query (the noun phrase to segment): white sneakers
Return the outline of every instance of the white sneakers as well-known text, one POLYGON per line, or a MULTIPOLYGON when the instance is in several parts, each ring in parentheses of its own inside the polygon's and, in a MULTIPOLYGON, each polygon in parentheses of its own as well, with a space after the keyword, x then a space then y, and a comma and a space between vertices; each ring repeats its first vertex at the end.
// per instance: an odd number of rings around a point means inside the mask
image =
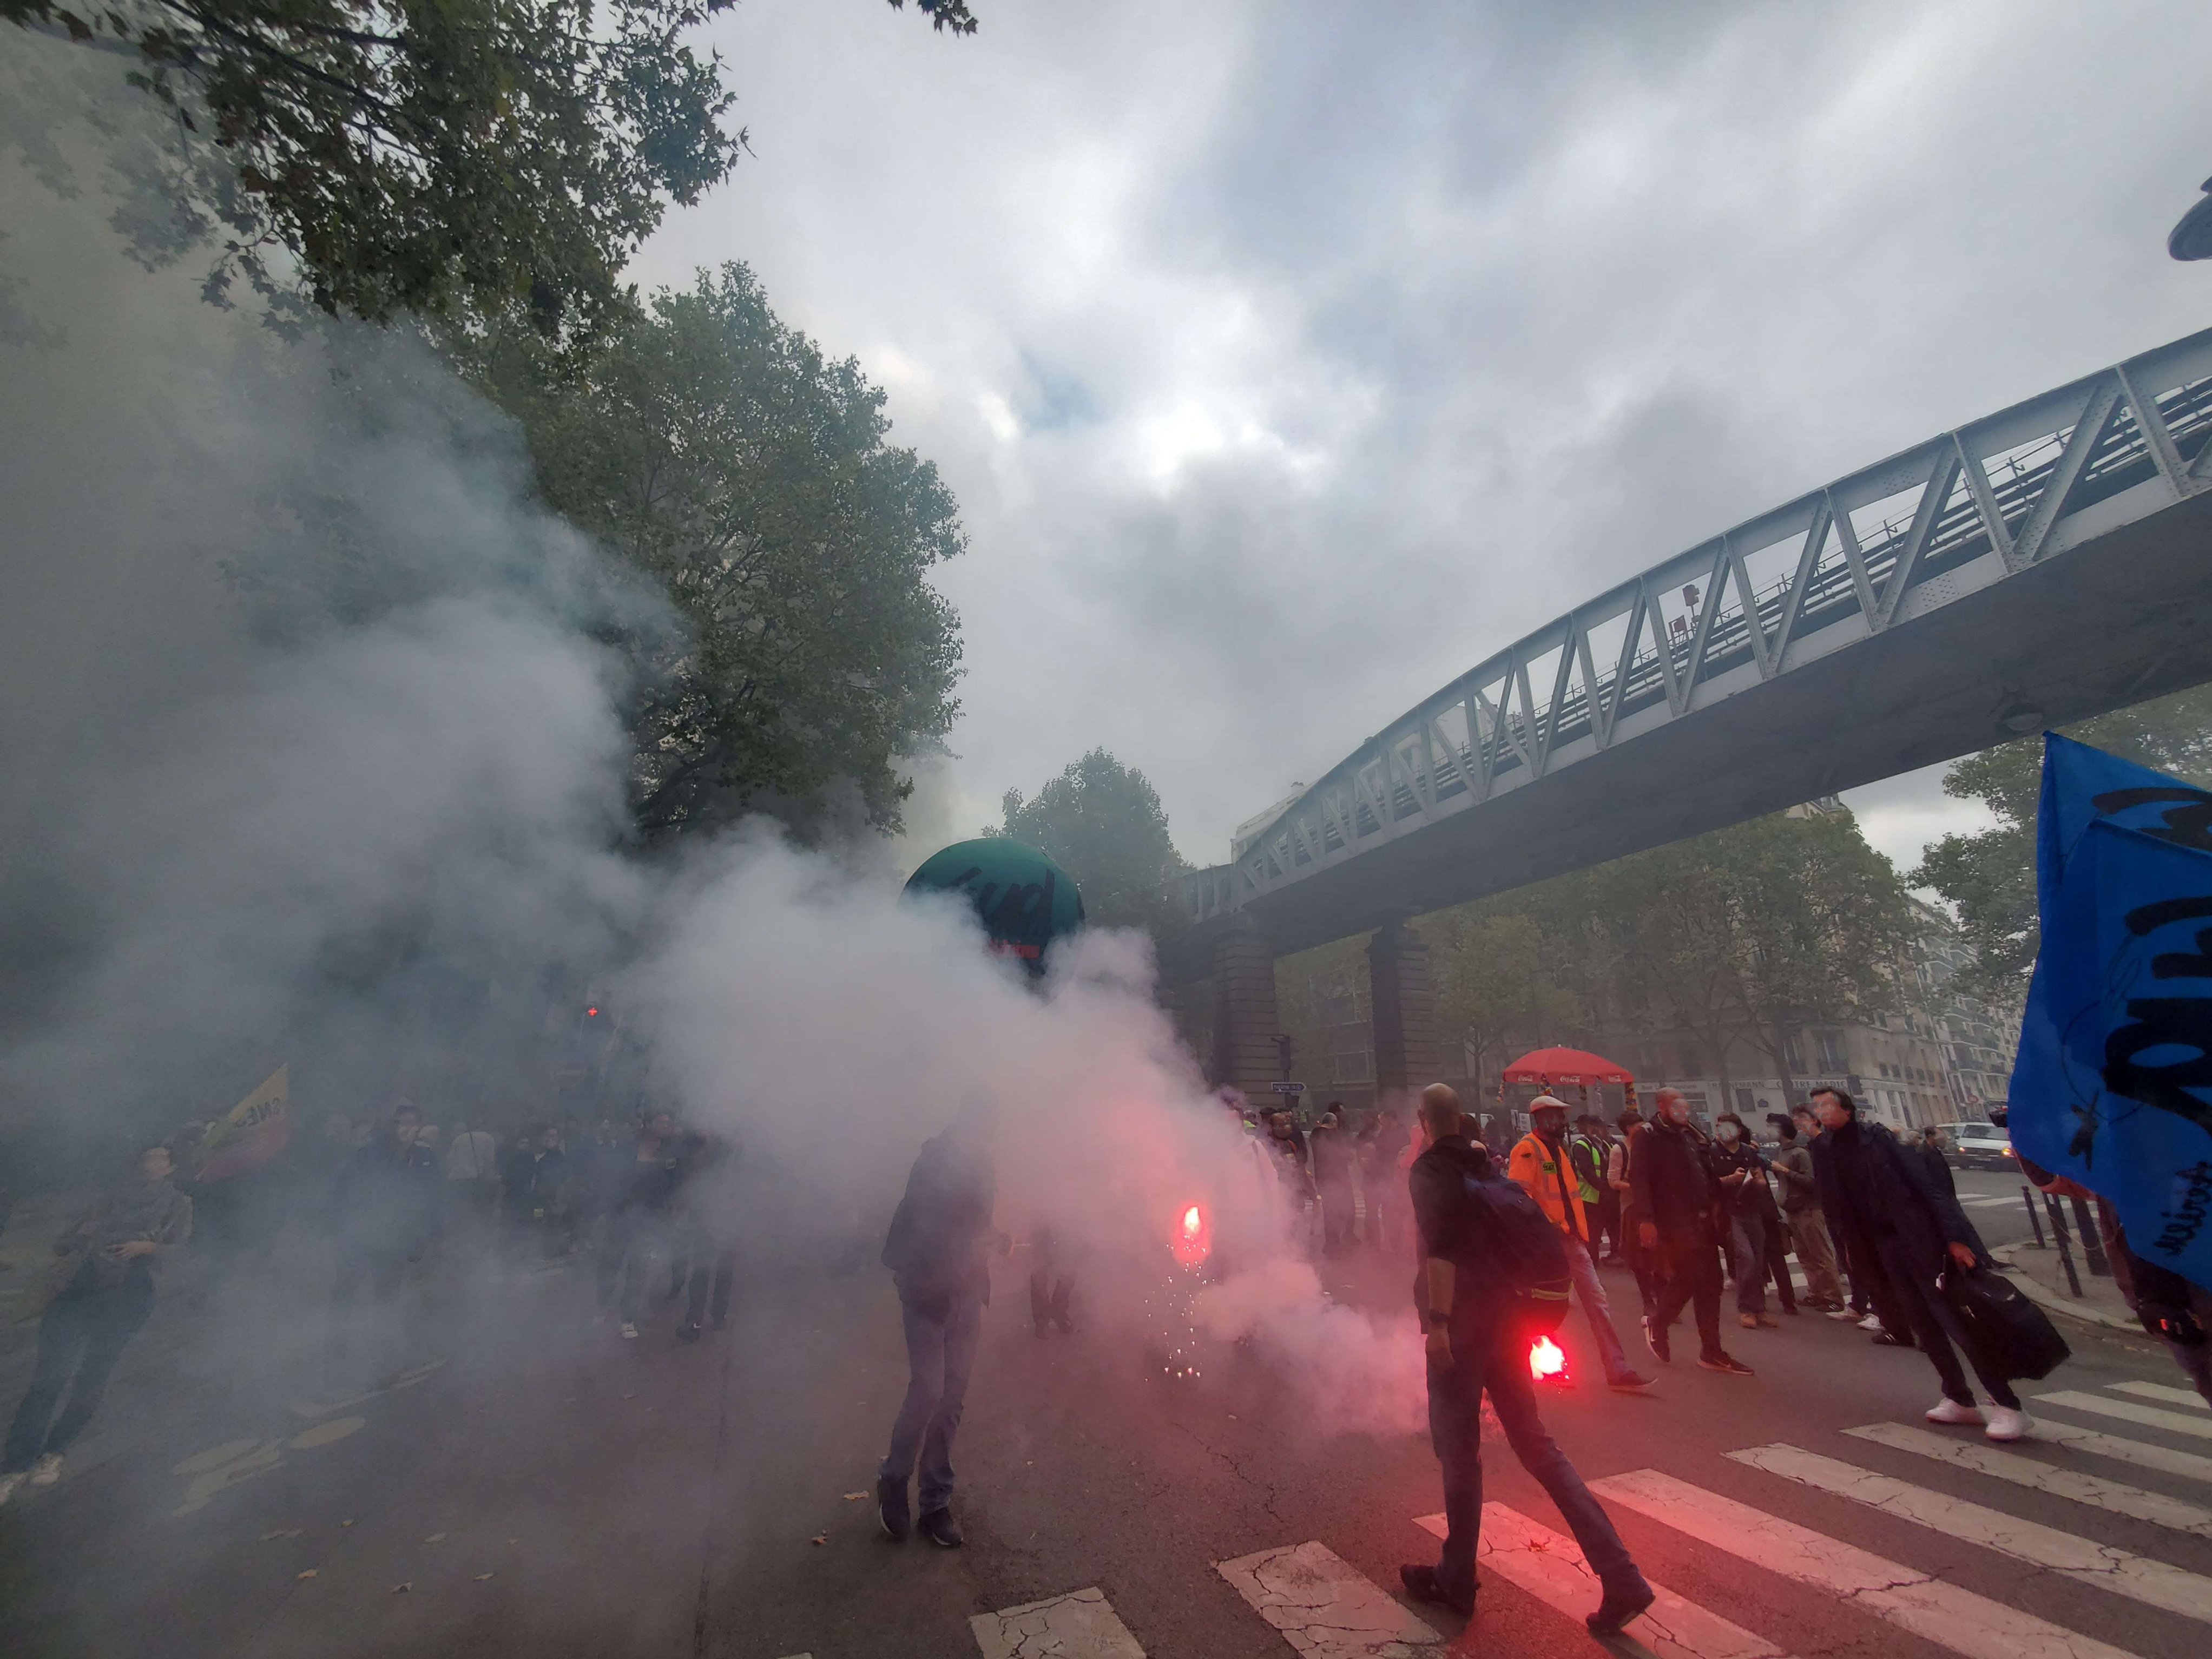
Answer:
POLYGON ((1869 1313, 1858 1322, 1859 1328, 1871 1333, 1882 1334, 1886 1329, 1878 1315, 1869 1313))
POLYGON ((1945 1397, 1924 1413, 1926 1419, 1933 1423, 1956 1425, 1985 1425, 1985 1436, 1992 1441, 2008 1442, 2027 1438, 2032 1427, 2031 1420, 2022 1410, 1990 1405, 1985 1419, 1983 1409, 1976 1405, 1959 1402, 1945 1397))
POLYGON ((639 1333, 636 1326, 633 1322, 623 1321, 619 1327, 620 1336, 626 1340, 634 1340, 638 1339, 639 1333))

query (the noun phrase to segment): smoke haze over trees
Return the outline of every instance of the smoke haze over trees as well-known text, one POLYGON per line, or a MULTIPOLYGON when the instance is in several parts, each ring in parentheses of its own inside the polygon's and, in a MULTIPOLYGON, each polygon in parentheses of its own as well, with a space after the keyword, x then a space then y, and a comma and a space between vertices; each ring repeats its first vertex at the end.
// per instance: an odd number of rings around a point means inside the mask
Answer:
MULTIPOLYGON (((722 125, 735 101, 717 54, 701 58, 685 40, 735 0, 471 0, 435 6, 400 0, 107 0, 78 12, 52 0, 0 0, 0 20, 41 27, 134 59, 131 82, 174 116, 177 142, 163 150, 163 182, 179 210, 170 229, 199 247, 218 243, 205 292, 220 301, 240 272, 263 295, 300 295, 326 313, 384 323, 404 313, 523 315, 546 333, 591 336, 627 306, 622 270, 672 204, 689 205, 724 179, 746 149, 746 134, 722 125)), ((973 33, 965 5, 923 1, 938 29, 973 33)))

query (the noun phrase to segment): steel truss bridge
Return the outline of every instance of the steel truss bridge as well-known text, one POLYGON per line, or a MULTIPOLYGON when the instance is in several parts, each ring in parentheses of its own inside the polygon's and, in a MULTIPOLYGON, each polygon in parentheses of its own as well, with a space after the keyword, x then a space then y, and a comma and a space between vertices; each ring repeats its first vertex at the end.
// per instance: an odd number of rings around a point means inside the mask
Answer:
POLYGON ((1494 654, 1390 722, 1289 805, 1229 863, 1183 878, 1190 918, 1202 925, 1248 916, 1277 951, 1296 950, 1672 841, 2212 678, 2212 329, 2022 402, 1809 492, 1648 569, 1494 654))

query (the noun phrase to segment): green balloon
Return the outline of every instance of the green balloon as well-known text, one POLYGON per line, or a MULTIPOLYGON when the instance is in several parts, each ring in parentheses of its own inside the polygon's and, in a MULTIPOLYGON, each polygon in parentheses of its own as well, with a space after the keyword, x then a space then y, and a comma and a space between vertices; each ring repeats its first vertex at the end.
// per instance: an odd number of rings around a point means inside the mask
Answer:
POLYGON ((1082 928, 1085 918, 1079 890, 1072 877, 1036 848, 1008 838, 988 837, 956 843, 931 856, 909 878, 904 890, 957 892, 968 897, 995 950, 1018 957, 1032 973, 1042 974, 1047 952, 1054 939, 1082 928))

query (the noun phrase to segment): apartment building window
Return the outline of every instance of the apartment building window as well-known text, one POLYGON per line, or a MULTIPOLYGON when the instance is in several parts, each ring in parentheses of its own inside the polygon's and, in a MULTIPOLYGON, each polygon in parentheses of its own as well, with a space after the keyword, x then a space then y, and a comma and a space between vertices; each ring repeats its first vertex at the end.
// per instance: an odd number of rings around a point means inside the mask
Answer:
POLYGON ((1826 1029, 1814 1034, 1819 1048, 1820 1068, 1824 1073, 1838 1073, 1847 1070, 1847 1059, 1842 1032, 1826 1029))

